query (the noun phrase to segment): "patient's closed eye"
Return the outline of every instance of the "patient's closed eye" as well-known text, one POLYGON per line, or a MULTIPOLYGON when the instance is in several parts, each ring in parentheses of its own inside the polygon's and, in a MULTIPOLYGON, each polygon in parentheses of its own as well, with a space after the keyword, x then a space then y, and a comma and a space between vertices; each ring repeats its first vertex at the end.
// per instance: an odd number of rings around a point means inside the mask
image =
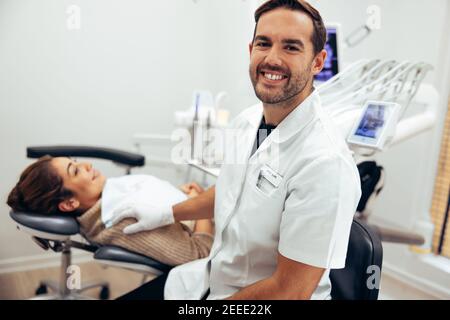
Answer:
POLYGON ((76 159, 73 160, 74 165, 73 167, 75 168, 73 172, 73 174, 75 177, 78 173, 78 167, 77 163, 78 164, 76 159))
POLYGON ((74 161, 70 163, 69 164, 67 171, 69 176, 76 176, 78 173, 78 167, 76 165, 76 161, 74 161))

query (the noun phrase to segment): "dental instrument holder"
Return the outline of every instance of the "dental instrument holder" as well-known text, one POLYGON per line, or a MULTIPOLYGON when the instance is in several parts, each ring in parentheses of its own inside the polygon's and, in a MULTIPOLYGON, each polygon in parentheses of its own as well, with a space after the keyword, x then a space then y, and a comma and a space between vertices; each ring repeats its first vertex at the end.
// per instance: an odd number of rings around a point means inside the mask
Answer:
MULTIPOLYGON (((210 142, 210 138, 211 122, 211 113, 209 110, 206 122, 206 133, 205 144, 201 144, 203 148, 205 145, 208 147, 210 142)), ((202 148, 202 164, 203 163, 205 159, 209 159, 209 155, 205 152, 209 150, 207 149, 206 149, 202 148)), ((208 164, 208 161, 206 161, 206 164, 208 164)), ((203 143, 203 140, 202 141, 203 143)))
POLYGON ((198 109, 199 107, 199 99, 200 97, 198 93, 196 94, 195 107, 195 111, 192 124, 191 135, 191 159, 194 160, 198 160, 197 155, 197 145, 196 140, 198 135, 199 121, 198 109))
POLYGON ((192 161, 198 164, 203 165, 210 167, 214 167, 214 161, 209 153, 209 149, 211 140, 211 134, 210 132, 213 127, 211 117, 211 112, 209 112, 205 122, 198 118, 197 113, 195 117, 194 115, 191 131, 191 157, 190 161, 192 161))
MULTIPOLYGON (((362 158, 370 158, 380 151, 385 151, 389 148, 398 144, 432 128, 435 122, 436 116, 437 95, 432 89, 425 85, 421 84, 427 72, 432 69, 432 66, 422 63, 411 63, 403 62, 398 64, 398 67, 394 68, 387 72, 390 76, 382 76, 383 73, 365 86, 372 85, 380 94, 379 99, 395 101, 402 101, 402 108, 399 113, 397 123, 393 137, 388 137, 385 142, 382 150, 375 148, 370 149, 372 153, 367 153, 368 148, 357 147, 354 145, 350 145, 356 154, 362 158), (424 112, 404 118, 405 112, 415 96, 423 105, 425 100, 427 106, 424 112), (411 84, 408 80, 410 75, 414 76, 411 84), (410 90, 405 90, 408 83, 410 83, 410 90), (434 97, 431 101, 429 96, 434 97), (372 84, 377 82, 378 86, 372 84), (427 97, 426 101, 423 96, 427 97)), ((413 231, 397 229, 391 229, 384 226, 378 226, 378 232, 383 242, 402 244, 413 246, 412 248, 428 248, 431 236, 428 231, 424 233, 423 229, 431 229, 432 225, 427 218, 423 218, 421 223, 427 225, 427 228, 419 228, 415 227, 413 231)), ((363 61, 354 64, 352 68, 345 70, 338 76, 322 86, 319 90, 326 102, 327 92, 334 93, 330 88, 335 87, 339 84, 341 79, 347 76, 356 75, 354 80, 360 82, 361 75, 358 71, 368 63, 363 61)), ((366 98, 373 98, 372 90, 367 90, 371 94, 352 95, 353 101, 360 101, 366 98)), ((361 212, 360 218, 367 221, 370 215, 370 211, 361 212)), ((334 112, 334 117, 343 115, 344 113, 334 112)), ((364 93, 364 91, 359 86, 354 89, 364 93)), ((348 108, 347 115, 353 111, 348 108)), ((345 103, 349 103, 350 99, 347 99, 345 103)), ((354 81, 349 84, 353 86, 354 81)))
POLYGON ((227 128, 230 114, 228 110, 223 107, 223 102, 227 95, 224 91, 218 93, 215 99, 210 91, 195 91, 191 107, 186 110, 175 111, 175 126, 184 130, 185 134, 182 135, 181 140, 190 145, 190 149, 185 154, 183 161, 187 163, 195 163, 199 165, 204 165, 210 168, 217 168, 222 159, 222 148, 220 139, 215 139, 216 135, 211 132, 227 128))
POLYGON ((195 109, 190 130, 191 140, 191 148, 190 159, 185 159, 191 162, 211 168, 216 167, 216 160, 214 157, 215 148, 210 145, 211 141, 211 129, 218 129, 222 126, 217 121, 217 108, 212 109, 207 105, 202 108, 200 96, 198 93, 195 99, 195 109), (215 116, 212 116, 214 112, 215 116))

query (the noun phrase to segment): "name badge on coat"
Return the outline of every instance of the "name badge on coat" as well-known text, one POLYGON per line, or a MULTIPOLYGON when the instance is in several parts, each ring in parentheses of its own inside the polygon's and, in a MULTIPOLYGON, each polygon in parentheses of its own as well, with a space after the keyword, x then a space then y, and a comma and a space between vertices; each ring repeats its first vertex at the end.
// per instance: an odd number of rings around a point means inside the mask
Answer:
POLYGON ((263 179, 269 182, 274 188, 278 188, 281 182, 283 177, 268 166, 269 165, 264 165, 261 169, 258 177, 257 186, 259 186, 263 183, 263 179))

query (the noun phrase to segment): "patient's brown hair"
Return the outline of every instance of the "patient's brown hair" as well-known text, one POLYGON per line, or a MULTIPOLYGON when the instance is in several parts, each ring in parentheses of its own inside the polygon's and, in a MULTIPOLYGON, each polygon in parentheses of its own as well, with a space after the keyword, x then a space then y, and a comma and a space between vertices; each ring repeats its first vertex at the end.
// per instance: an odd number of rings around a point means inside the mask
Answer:
POLYGON ((8 196, 7 203, 14 211, 50 214, 58 214, 63 213, 57 208, 60 202, 73 196, 72 192, 64 187, 62 178, 56 172, 51 165, 52 156, 44 156, 26 168, 21 175, 19 180, 8 196))

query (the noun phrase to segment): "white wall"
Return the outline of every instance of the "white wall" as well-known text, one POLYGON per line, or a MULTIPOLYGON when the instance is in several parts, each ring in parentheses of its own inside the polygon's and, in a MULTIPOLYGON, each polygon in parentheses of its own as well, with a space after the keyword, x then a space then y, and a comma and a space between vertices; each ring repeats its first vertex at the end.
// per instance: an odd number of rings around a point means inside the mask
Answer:
POLYGON ((229 1, 213 0, 208 0, 207 5, 209 25, 214 26, 208 29, 207 39, 209 56, 208 63, 209 78, 212 79, 211 89, 215 92, 225 91, 229 94, 224 102, 226 107, 230 110, 233 115, 237 115, 244 108, 258 102, 254 95, 250 79, 248 75, 249 59, 249 48, 248 46, 252 39, 254 27, 254 19, 253 15, 259 1, 251 1, 233 0, 229 1))
MULTIPOLYGON (((25 158, 25 147, 31 145, 72 144, 102 145, 132 150, 131 137, 133 133, 146 131, 171 133, 173 110, 184 109, 191 100, 192 91, 197 88, 208 88, 210 81, 207 68, 208 48, 205 38, 207 19, 206 6, 201 2, 179 0, 175 1, 115 0, 41 0, 0 0, 0 155, 0 183, 0 261, 11 262, 15 259, 42 253, 30 240, 28 236, 16 231, 7 213, 6 196, 16 181, 20 172, 30 161, 25 158), (71 3, 81 7, 81 30, 69 31, 66 27, 66 9, 71 3)), ((123 173, 112 165, 100 163, 100 169, 111 175, 123 173)))
MULTIPOLYGON (((64 1, 0 0, 0 149, 2 153, 0 165, 0 196, 5 198, 23 168, 29 161, 25 159, 25 146, 30 145, 64 143, 95 144, 132 149, 131 137, 134 132, 170 132, 172 128, 172 114, 174 110, 184 109, 190 101, 193 89, 210 89, 215 93, 224 90, 230 94, 224 105, 234 114, 256 101, 248 77, 248 43, 251 39, 253 28, 252 12, 258 0, 212 0, 138 1, 78 0, 64 1), (78 4, 82 10, 82 30, 67 31, 65 10, 68 4, 78 4)), ((378 5, 381 10, 381 27, 359 46, 345 51, 346 63, 365 57, 374 57, 424 61, 436 66, 428 79, 442 95, 440 106, 442 115, 447 104, 449 76, 449 2, 445 0, 316 0, 311 2, 317 6, 327 22, 341 22, 347 34, 367 20, 366 10, 369 5, 378 5)), ((388 183, 373 215, 408 228, 429 204, 442 123, 436 129, 380 158, 388 173, 388 183)), ((15 231, 2 200, 0 220, 0 261, 18 261, 42 252, 23 234, 15 231)), ((406 247, 386 247, 386 263, 399 266, 402 272, 417 278, 406 247)), ((434 276, 428 272, 427 281, 443 284, 441 274, 434 276)), ((113 166, 98 164, 109 174, 121 174, 113 166)))
MULTIPOLYGON (((421 0, 406 1, 402 0, 391 1, 387 0, 376 0, 372 1, 364 0, 358 1, 330 0, 320 1, 311 1, 320 11, 325 21, 342 23, 343 32, 348 35, 367 21, 370 15, 366 10, 371 6, 377 6, 380 10, 380 30, 374 30, 370 36, 358 46, 345 51, 345 59, 350 62, 362 57, 419 61, 427 62, 437 67, 441 64, 444 33, 443 33, 448 6, 448 0, 435 0, 431 1, 421 0)), ((436 82, 440 76, 439 71, 431 78, 436 82)))

